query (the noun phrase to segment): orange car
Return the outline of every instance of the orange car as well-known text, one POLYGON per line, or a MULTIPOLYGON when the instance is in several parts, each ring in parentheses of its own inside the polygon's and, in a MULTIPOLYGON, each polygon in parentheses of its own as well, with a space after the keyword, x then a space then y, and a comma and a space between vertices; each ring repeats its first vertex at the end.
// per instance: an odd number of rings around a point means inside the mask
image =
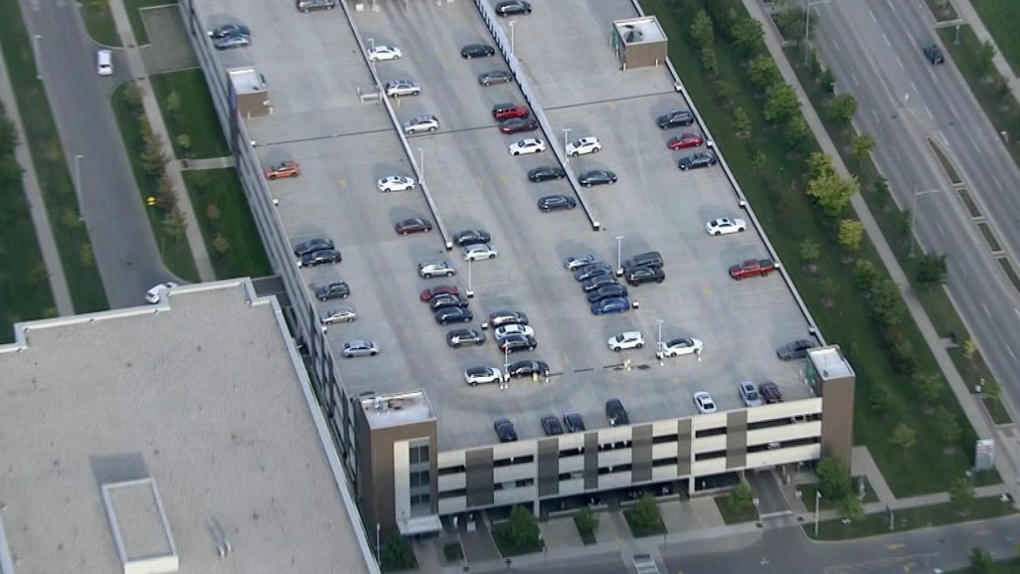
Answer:
POLYGON ((297 177, 300 173, 299 165, 297 162, 288 160, 271 166, 265 170, 265 177, 270 180, 272 180, 283 177, 297 177))

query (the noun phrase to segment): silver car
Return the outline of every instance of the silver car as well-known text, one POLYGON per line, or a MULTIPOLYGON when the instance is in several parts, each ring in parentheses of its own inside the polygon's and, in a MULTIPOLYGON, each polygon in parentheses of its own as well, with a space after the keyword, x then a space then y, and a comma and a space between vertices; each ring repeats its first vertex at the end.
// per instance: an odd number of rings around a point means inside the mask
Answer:
POLYGON ((419 95, 421 91, 421 87, 416 83, 409 80, 400 79, 389 81, 385 84, 385 92, 388 97, 419 95))
POLYGON ((513 78, 510 72, 502 70, 495 70, 479 74, 478 79, 479 83, 484 86, 488 86, 496 84, 509 83, 513 80, 513 78))
POLYGON ((424 131, 433 132, 439 128, 439 121, 434 115, 423 115, 422 116, 418 116, 404 122, 403 127, 404 133, 409 135, 424 131))
POLYGON ((428 279, 437 276, 449 277, 455 275, 456 271, 452 264, 446 261, 430 261, 426 262, 422 262, 418 264, 418 274, 422 277, 428 279))
POLYGON ((345 358, 350 358, 362 356, 372 356, 376 355, 380 352, 378 347, 374 342, 367 340, 354 340, 344 343, 342 354, 345 358))
POLYGON ((584 254, 576 254, 568 256, 563 264, 567 270, 572 271, 590 264, 601 263, 602 259, 596 255, 588 253, 584 254))
POLYGON ((237 34, 239 35, 232 35, 216 39, 213 40, 214 47, 219 50, 224 50, 249 46, 251 42, 248 36, 237 34))
POLYGON ((322 324, 327 325, 335 323, 348 322, 352 322, 358 318, 358 314, 354 308, 350 306, 345 305, 328 309, 320 318, 322 324))

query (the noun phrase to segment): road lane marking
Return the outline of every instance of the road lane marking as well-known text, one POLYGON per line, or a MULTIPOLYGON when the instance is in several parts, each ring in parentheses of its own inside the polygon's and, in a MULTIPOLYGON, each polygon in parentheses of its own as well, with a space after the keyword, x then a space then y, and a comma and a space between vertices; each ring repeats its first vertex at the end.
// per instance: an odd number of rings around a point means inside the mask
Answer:
POLYGON ((929 107, 925 104, 924 109, 925 107, 926 112, 929 116, 929 118, 933 120, 935 118, 934 117, 929 107))
POLYGON ((878 115, 875 109, 872 109, 871 112, 874 117, 876 121, 876 122, 880 122, 879 116, 878 115))
POLYGON ((851 73, 851 78, 853 82, 856 86, 860 87, 860 84, 855 75, 851 73))
POLYGON ((1019 320, 1020 318, 1020 309, 1018 309, 1015 307, 1014 306, 1014 311, 1018 318, 1019 320))
POLYGON ((896 11, 896 7, 895 6, 890 0, 886 0, 887 4, 892 11, 894 12, 896 11))
POLYGON ((869 9, 869 14, 874 22, 877 22, 877 20, 873 12, 869 9))
POLYGON ((982 303, 982 306, 985 313, 988 317, 991 317, 990 311, 985 303, 982 303))
POLYGON ((911 81, 910 84, 915 93, 919 94, 920 93, 915 84, 911 81))
POLYGON ((1017 356, 1011 348, 1010 345, 1006 344, 1006 349, 1011 356, 1014 360, 1015 361, 1017 361, 1017 356))
POLYGON ((999 180, 993 175, 992 178, 996 185, 1000 191, 1003 191, 1003 188, 999 180))
POLYGON ((968 135, 968 139, 970 142, 975 151, 975 152, 980 153, 980 151, 975 141, 972 137, 968 135))
POLYGON ((945 236, 945 232, 941 226, 942 225, 936 224, 937 228, 941 235, 945 236))
MULTIPOLYGON (((905 66, 900 58, 897 55, 896 59, 901 68, 905 70, 905 66)), ((909 99, 909 94, 907 96, 909 99)))
POLYGON ((882 33, 883 37, 887 45, 887 46, 891 47, 891 44, 888 38, 885 33, 882 33))

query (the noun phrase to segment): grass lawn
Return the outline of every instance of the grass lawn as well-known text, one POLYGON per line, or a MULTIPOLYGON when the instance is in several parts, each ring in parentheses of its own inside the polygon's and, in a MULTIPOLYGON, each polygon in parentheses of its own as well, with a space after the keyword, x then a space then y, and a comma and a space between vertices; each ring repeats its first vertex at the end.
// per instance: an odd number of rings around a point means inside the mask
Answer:
MULTIPOLYGON (((1015 574, 1020 571, 1020 558, 1013 558, 1002 561, 995 562, 991 570, 990 570, 985 574, 1015 574)), ((977 574, 979 573, 971 568, 966 568, 966 569, 954 571, 954 574, 977 574)))
POLYGON ((272 270, 248 205, 242 185, 234 168, 182 172, 188 189, 217 278, 222 279, 250 276, 254 278, 272 275, 272 270))
MULTIPOLYGON (((123 96, 125 87, 130 84, 125 84, 114 93, 111 102, 115 115, 143 201, 148 197, 158 195, 158 182, 153 181, 145 172, 142 166, 141 152, 143 145, 141 126, 138 118, 126 103, 123 96)), ((168 269, 180 278, 190 282, 201 282, 186 237, 175 238, 170 235, 163 223, 165 215, 162 211, 154 207, 147 207, 146 211, 164 262, 168 269)), ((185 190, 178 190, 178 193, 185 193, 185 190)))
POLYGON ((190 137, 192 158, 210 158, 227 156, 230 152, 220 127, 203 74, 199 68, 150 76, 150 79, 169 133, 173 140, 175 152, 178 158, 182 157, 182 150, 177 144, 177 137, 184 134, 190 137), (170 112, 167 108, 168 97, 174 92, 178 93, 180 100, 180 108, 175 112, 170 112))
MULTIPOLYGON (((805 155, 791 156, 786 153, 783 129, 768 127, 762 115, 762 106, 742 67, 747 58, 733 47, 716 42, 716 77, 708 78, 700 68, 700 59, 687 43, 690 25, 684 15, 666 8, 667 0, 646 0, 643 4, 647 12, 656 14, 668 37, 670 56, 683 80, 738 179, 748 184, 744 189, 773 245, 786 262, 786 267, 827 340, 839 344, 856 370, 855 443, 867 445, 897 497, 944 491, 969 468, 975 435, 947 389, 940 403, 956 415, 963 429, 954 454, 944 454, 944 446, 935 439, 932 417, 922 413, 908 382, 894 372, 885 345, 881 342, 871 319, 867 304, 855 288, 851 270, 843 261, 843 251, 834 244, 804 190, 805 155), (733 107, 743 108, 751 118, 751 137, 737 138, 732 127, 732 109, 717 104, 719 79, 733 85, 733 107), (817 273, 806 273, 798 263, 800 244, 807 238, 817 243, 822 250, 817 273), (917 442, 906 455, 889 441, 889 429, 903 422, 915 430, 917 442), (881 415, 871 408, 869 399, 880 385, 891 391, 892 399, 889 410, 881 415), (823 306, 825 279, 831 279, 831 307, 823 306), (752 159, 760 149, 769 158, 761 168, 755 166, 752 159)), ((903 337, 911 346, 921 373, 938 373, 938 367, 917 328, 907 316, 904 321, 903 337)), ((857 257, 871 260, 881 272, 885 271, 872 245, 865 239, 857 257)))
POLYGON ((971 0, 973 6, 978 13, 982 22, 990 32, 996 45, 1013 70, 1014 74, 1020 74, 1020 35, 1017 34, 1016 25, 1020 20, 1020 3, 1015 0, 971 0))
POLYGON ((492 530, 494 540, 501 556, 506 557, 516 556, 541 552, 543 548, 542 540, 534 540, 532 544, 518 545, 513 542, 508 535, 509 528, 508 525, 503 525, 492 530))
POLYGON ((139 47, 150 43, 142 18, 141 9, 158 6, 174 5, 177 4, 176 0, 124 0, 125 8, 127 9, 130 23, 139 47))
POLYGON ((714 501, 724 520, 727 525, 757 521, 758 518, 757 513, 753 507, 748 509, 738 508, 734 508, 728 495, 715 497, 714 501))
MULTIPOLYGON (((804 484, 797 486, 801 493, 801 499, 808 510, 814 511, 815 500, 817 489, 815 484, 804 484)), ((866 504, 880 501, 870 484, 865 477, 865 497, 862 502, 866 504)), ((837 501, 822 497, 819 501, 819 510, 832 510, 838 507, 837 501)), ((854 479, 854 488, 857 489, 857 476, 854 479)))
POLYGON ((581 538, 585 546, 597 544, 597 540, 594 533, 582 529, 578 523, 578 519, 579 515, 575 514, 573 518, 576 527, 577 527, 579 535, 581 538))
POLYGON ((951 2, 947 2, 944 7, 940 8, 938 5, 937 0, 924 0, 937 22, 944 22, 957 20, 959 17, 951 2))
MULTIPOLYGON (((916 529, 1004 516, 1015 512, 1008 503, 1004 503, 996 497, 974 499, 966 514, 961 514, 953 504, 949 503, 899 510, 895 512, 895 530, 899 532, 916 529)), ((884 512, 869 515, 861 522, 844 525, 841 520, 827 520, 819 523, 819 534, 815 538, 813 522, 802 526, 809 538, 820 540, 841 540, 886 534, 890 533, 888 516, 884 512)))
POLYGON ((656 535, 661 535, 666 533, 666 529, 660 517, 657 523, 649 527, 642 524, 637 524, 632 521, 633 509, 628 509, 623 511, 624 516, 631 532, 634 537, 638 538, 656 535))
POLYGON ((988 412, 995 425, 1000 425, 1011 424, 1013 421, 1001 400, 985 397, 987 398, 982 398, 982 403, 988 412))
POLYGON ((95 263, 90 242, 85 229, 78 219, 78 204, 67 163, 43 84, 36 79, 37 74, 31 44, 22 20, 19 2, 15 0, 0 0, 0 8, 5 16, 0 21, 0 40, 28 144, 43 196, 76 312, 83 313, 108 309, 108 304, 100 275, 95 263))
POLYGON ((119 47, 123 44, 118 33, 107 1, 101 2, 88 0, 80 3, 81 13, 88 35, 97 43, 112 47, 119 47))

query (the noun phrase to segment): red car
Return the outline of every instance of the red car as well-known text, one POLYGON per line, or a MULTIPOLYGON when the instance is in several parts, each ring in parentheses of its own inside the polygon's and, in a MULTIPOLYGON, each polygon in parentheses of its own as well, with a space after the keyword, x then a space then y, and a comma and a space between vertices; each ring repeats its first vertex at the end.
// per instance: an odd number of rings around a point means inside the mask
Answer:
POLYGON ((500 122, 500 131, 505 134, 512 134, 522 132, 531 132, 537 130, 539 126, 538 122, 532 118, 529 117, 525 118, 511 118, 500 122))
POLYGON ((517 105, 510 103, 496 104, 492 110, 493 117, 498 121, 500 121, 512 118, 521 118, 528 117, 530 113, 529 109, 524 106, 517 105))
POLYGON ((458 287, 451 285, 438 285, 421 291, 420 298, 421 302, 429 302, 434 297, 441 294, 447 294, 457 296, 460 294, 458 287))
POLYGON ((413 233, 422 233, 432 231, 432 226, 431 222, 423 218, 411 218, 400 221, 395 224, 395 232, 400 235, 405 235, 413 233))
POLYGON ((703 138, 696 134, 692 133, 686 133, 673 137, 668 141, 667 146, 672 150, 676 150, 695 147, 699 147, 704 144, 703 138))

